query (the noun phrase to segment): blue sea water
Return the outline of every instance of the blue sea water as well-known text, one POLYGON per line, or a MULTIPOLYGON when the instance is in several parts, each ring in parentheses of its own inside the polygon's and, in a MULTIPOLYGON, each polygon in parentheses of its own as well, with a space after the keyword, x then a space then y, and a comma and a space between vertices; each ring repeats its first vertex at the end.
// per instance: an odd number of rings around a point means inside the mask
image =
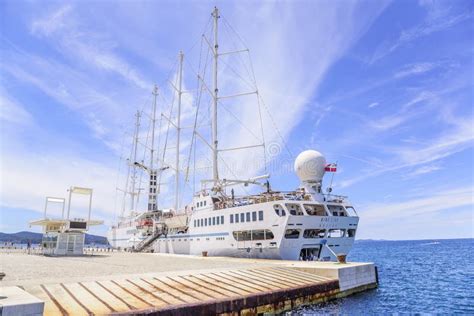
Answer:
POLYGON ((405 313, 412 314, 474 314, 474 239, 456 239, 452 240, 385 241, 357 241, 348 258, 348 261, 373 262, 377 265, 379 274, 379 288, 331 302, 303 307, 290 312, 291 315, 316 315, 339 314, 372 315, 405 313))

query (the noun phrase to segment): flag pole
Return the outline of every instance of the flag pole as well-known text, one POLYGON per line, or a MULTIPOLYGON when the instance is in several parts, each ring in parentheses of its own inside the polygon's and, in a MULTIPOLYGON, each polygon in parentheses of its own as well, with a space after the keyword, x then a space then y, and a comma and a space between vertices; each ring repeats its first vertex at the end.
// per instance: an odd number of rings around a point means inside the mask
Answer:
MULTIPOLYGON (((336 172, 332 172, 331 182, 330 183, 329 190, 329 194, 330 196, 332 191, 332 187, 334 176, 334 175, 336 172)), ((335 164, 336 168, 336 170, 337 172, 337 162, 338 164, 337 160, 335 164)))

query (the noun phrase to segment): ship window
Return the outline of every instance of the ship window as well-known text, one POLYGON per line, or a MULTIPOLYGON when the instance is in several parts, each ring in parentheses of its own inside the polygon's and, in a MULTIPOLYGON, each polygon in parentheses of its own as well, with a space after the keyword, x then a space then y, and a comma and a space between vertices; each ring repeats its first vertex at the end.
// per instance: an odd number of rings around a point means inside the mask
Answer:
POLYGON ((238 241, 248 241, 253 240, 251 241, 264 240, 269 240, 274 239, 274 236, 271 230, 266 229, 264 230, 254 230, 238 231, 234 231, 233 234, 234 238, 238 241))
POLYGON ((284 210, 282 205, 278 204, 275 204, 273 207, 275 211, 275 213, 279 216, 286 216, 286 214, 285 210, 284 210))
POLYGON ((354 229, 348 229, 348 237, 352 237, 351 238, 355 237, 356 230, 354 229))
POLYGON ((204 222, 204 226, 205 226, 209 225, 207 223, 207 218, 205 218, 204 222))
POLYGON ((298 229, 287 229, 285 232, 285 238, 288 239, 298 239, 300 234, 300 230, 298 229))
POLYGON ((212 218, 209 218, 208 220, 209 226, 213 225, 212 222, 212 218))
POLYGON ((216 219, 214 216, 212 219, 212 225, 216 225, 216 219))
POLYGON ((235 214, 235 222, 238 223, 239 223, 239 214, 235 214))
POLYGON ((204 201, 204 206, 206 206, 206 201, 204 201))
POLYGON ((196 220, 194 220, 193 223, 194 227, 196 227, 196 220))
POLYGON ((291 203, 286 204, 286 206, 289 211, 291 215, 298 216, 303 216, 304 214, 299 204, 291 203))
POLYGON ((196 221, 197 223, 197 227, 200 227, 200 220, 198 219, 196 221))
POLYGON ((327 206, 329 210, 333 216, 346 216, 344 209, 345 208, 341 205, 327 205, 327 206))
POLYGON ((305 231, 304 229, 303 237, 306 238, 324 238, 326 230, 324 229, 306 229, 305 231))
POLYGON ((220 218, 221 217, 217 216, 216 223, 218 225, 220 225, 220 218))
POLYGON ((234 218, 233 214, 230 214, 230 223, 233 223, 234 222, 234 218))
POLYGON ((252 232, 252 240, 264 240, 265 238, 265 234, 264 230, 255 230, 253 231, 252 232))
POLYGON ((328 238, 337 238, 344 237, 345 231, 344 229, 330 229, 328 233, 328 238))
POLYGON ((221 224, 224 224, 224 215, 221 215, 221 224))
POLYGON ((240 220, 242 223, 245 222, 245 214, 244 213, 240 213, 240 220))
POLYGON ((251 240, 251 231, 235 231, 234 230, 233 235, 235 239, 235 240, 240 241, 247 241, 251 240))
POLYGON ((259 221, 263 221, 263 211, 261 210, 259 211, 258 212, 258 219, 259 221))
POLYGON ((307 214, 311 216, 325 216, 327 215, 325 209, 323 205, 319 204, 304 204, 304 208, 307 214))
POLYGON ((247 212, 246 215, 246 221, 249 222, 251 221, 250 216, 250 212, 247 212))
POLYGON ((258 212, 254 211, 252 213, 252 221, 256 221, 257 219, 257 213, 258 212))
POLYGON ((348 216, 357 216, 357 214, 355 210, 352 206, 346 206, 346 210, 348 214, 348 216))

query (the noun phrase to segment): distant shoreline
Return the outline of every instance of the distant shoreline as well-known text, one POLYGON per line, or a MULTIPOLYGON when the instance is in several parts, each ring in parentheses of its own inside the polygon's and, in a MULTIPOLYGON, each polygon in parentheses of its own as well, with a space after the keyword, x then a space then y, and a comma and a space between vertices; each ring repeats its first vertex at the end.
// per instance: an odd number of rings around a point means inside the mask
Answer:
MULTIPOLYGON (((4 233, 0 232, 0 246, 5 243, 22 244, 26 244, 29 242, 32 244, 39 244, 42 242, 42 238, 43 234, 34 232, 24 231, 14 233, 4 233)), ((106 237, 88 234, 85 234, 85 245, 109 245, 106 237)))

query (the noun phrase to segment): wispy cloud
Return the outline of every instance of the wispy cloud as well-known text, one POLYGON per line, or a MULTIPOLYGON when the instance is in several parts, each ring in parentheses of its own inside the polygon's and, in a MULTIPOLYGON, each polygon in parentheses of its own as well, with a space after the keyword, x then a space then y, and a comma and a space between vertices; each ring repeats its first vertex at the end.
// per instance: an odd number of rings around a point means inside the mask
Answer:
POLYGON ((443 210, 453 209, 457 207, 468 206, 474 206, 473 193, 474 195, 474 187, 468 186, 439 191, 427 191, 424 197, 392 203, 376 204, 367 206, 363 212, 364 221, 371 222, 381 221, 387 218, 397 219, 407 217, 412 217, 418 215, 427 214, 443 210))
POLYGON ((408 174, 408 177, 412 177, 416 176, 423 175, 437 171, 443 169, 441 166, 437 165, 426 165, 428 166, 423 166, 414 170, 414 171, 408 174))
POLYGON ((38 36, 48 38, 66 57, 78 58, 100 69, 113 72, 117 74, 139 87, 145 90, 151 90, 153 83, 145 79, 139 72, 116 53, 114 51, 114 46, 105 34, 98 33, 80 21, 74 14, 74 8, 69 3, 48 13, 44 16, 31 22, 31 29, 33 34, 38 36))
POLYGON ((0 119, 7 122, 12 123, 19 125, 27 125, 31 124, 34 120, 30 113, 25 109, 25 107, 18 103, 14 98, 7 94, 3 88, 0 88, 0 119))
MULTIPOLYGON (((337 185, 343 188, 353 185, 359 182, 388 172, 392 172, 406 168, 410 168, 438 161, 444 158, 451 156, 468 148, 474 147, 474 135, 472 123, 474 119, 470 118, 466 119, 458 118, 456 124, 452 129, 427 143, 423 147, 418 144, 410 146, 386 148, 386 152, 391 153, 393 158, 382 166, 372 168, 363 174, 353 178, 340 181, 337 185)), ((427 167, 423 169, 418 172, 424 172, 434 171, 427 167)))
POLYGON ((369 108, 373 108, 379 106, 379 102, 373 102, 369 104, 368 107, 369 108))
POLYGON ((472 17, 471 12, 453 13, 450 7, 445 3, 441 1, 433 1, 435 2, 422 4, 420 5, 426 9, 426 16, 424 20, 418 24, 402 31, 396 40, 392 41, 386 41, 379 46, 369 61, 370 65, 385 57, 406 44, 440 31, 448 29, 471 18, 472 17))
POLYGON ((398 79, 403 78, 409 76, 422 74, 428 72, 432 70, 436 67, 436 64, 427 62, 423 63, 418 63, 407 65, 402 69, 395 74, 394 77, 398 79))

